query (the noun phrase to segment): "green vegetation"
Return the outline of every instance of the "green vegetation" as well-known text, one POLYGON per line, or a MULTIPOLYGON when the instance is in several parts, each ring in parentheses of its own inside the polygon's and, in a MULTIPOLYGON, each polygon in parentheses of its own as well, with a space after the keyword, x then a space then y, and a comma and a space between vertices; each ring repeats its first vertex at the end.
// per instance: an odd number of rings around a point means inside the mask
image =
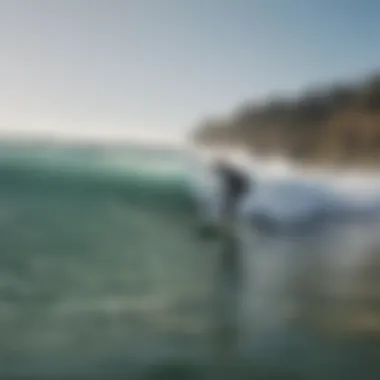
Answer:
POLYGON ((191 139, 197 143, 210 146, 223 145, 241 147, 260 155, 278 155, 309 163, 321 163, 367 165, 374 165, 380 162, 380 73, 354 84, 341 84, 323 88, 306 91, 294 98, 274 98, 262 104, 247 104, 238 108, 228 117, 224 119, 210 118, 199 125, 191 135, 191 139))

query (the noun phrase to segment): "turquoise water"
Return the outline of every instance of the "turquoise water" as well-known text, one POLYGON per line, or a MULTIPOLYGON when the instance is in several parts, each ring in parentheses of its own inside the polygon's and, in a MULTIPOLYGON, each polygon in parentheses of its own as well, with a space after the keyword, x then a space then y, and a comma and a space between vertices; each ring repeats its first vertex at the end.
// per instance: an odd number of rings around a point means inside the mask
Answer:
POLYGON ((177 346, 186 347, 186 341, 200 344, 205 328, 205 315, 208 278, 204 263, 205 253, 195 236, 196 215, 193 200, 186 188, 185 178, 178 167, 170 172, 162 173, 166 160, 160 155, 125 152, 68 151, 42 151, 38 149, 8 149, 2 151, 0 166, 0 358, 2 375, 86 373, 131 370, 126 363, 134 358, 134 363, 154 358, 177 346))
POLYGON ((216 356, 223 346, 223 335, 214 341, 211 333, 219 317, 212 311, 218 243, 200 241, 197 231, 199 215, 188 181, 188 158, 178 153, 136 148, 123 150, 88 149, 71 147, 25 147, 2 145, 0 152, 0 378, 64 379, 68 378, 109 379, 209 379, 225 377, 272 379, 343 379, 378 379, 378 345, 336 341, 291 326, 262 329, 263 323, 279 316, 284 284, 279 273, 299 262, 320 240, 289 241, 287 237, 255 237, 245 242, 244 272, 248 280, 242 294, 248 306, 252 300, 265 300, 260 304, 263 312, 248 313, 241 337, 241 361, 233 367, 231 357, 216 356), (213 373, 214 364, 232 366, 232 372, 213 373), (277 268, 271 278, 268 269, 274 262, 277 268), (252 334, 247 327, 258 323, 259 327, 252 334))

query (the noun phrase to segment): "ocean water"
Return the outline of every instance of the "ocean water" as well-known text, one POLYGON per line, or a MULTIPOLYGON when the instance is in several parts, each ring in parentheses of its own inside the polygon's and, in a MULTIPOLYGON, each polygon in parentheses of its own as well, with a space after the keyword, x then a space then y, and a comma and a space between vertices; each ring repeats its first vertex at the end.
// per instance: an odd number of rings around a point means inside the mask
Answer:
MULTIPOLYGON (((357 379, 361 376, 377 379, 380 373, 378 346, 372 342, 332 338, 308 328, 288 317, 303 311, 307 302, 297 290, 310 286, 310 282, 330 284, 328 290, 344 293, 353 284, 352 274, 367 251, 377 245, 378 225, 375 221, 336 225, 291 235, 281 232, 273 235, 254 230, 249 222, 241 221, 239 231, 241 251, 241 282, 238 294, 238 339, 225 351, 223 342, 227 335, 222 332, 216 338, 212 333, 220 318, 214 309, 218 256, 222 248, 219 241, 205 241, 199 238, 198 227, 205 218, 217 218, 218 198, 217 187, 207 172, 195 174, 197 163, 181 152, 129 147, 123 150, 78 148, 73 146, 54 147, 2 145, 0 153, 0 378, 41 378, 201 379, 222 378, 213 368, 231 364, 232 372, 221 373, 227 377, 271 379, 306 378, 357 379)), ((304 207, 292 206, 290 200, 278 200, 286 191, 268 193, 268 189, 281 189, 276 178, 269 180, 261 179, 255 202, 246 201, 243 209, 269 210, 280 217, 275 221, 288 224, 300 215, 310 215, 323 204, 340 204, 332 191, 305 198, 304 207), (275 206, 274 199, 285 207, 275 206)), ((344 205, 358 205, 351 197, 344 205)), ((318 189, 321 182, 313 182, 312 189, 318 189)))
POLYGON ((205 325, 204 316, 207 276, 204 269, 205 253, 194 235, 195 217, 193 201, 186 189, 186 184, 178 169, 163 163, 169 161, 159 153, 149 155, 145 152, 82 151, 74 148, 53 149, 5 147, 2 152, 0 167, 0 309, 0 370, 2 376, 35 375, 57 376, 132 371, 135 365, 167 355, 166 351, 175 351, 177 346, 186 347, 186 341, 195 336, 199 340, 205 325))

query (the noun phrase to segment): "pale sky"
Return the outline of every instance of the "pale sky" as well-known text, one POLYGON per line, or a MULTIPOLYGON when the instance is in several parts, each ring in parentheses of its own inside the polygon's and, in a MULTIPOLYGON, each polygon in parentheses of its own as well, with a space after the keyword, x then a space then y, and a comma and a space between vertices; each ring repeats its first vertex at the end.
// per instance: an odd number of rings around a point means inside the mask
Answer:
POLYGON ((316 83, 360 76, 380 68, 380 1, 374 0, 0 0, 0 129, 32 131, 43 129, 68 133, 94 131, 98 133, 150 135, 160 137, 181 136, 205 116, 216 114, 226 114, 245 101, 264 98, 273 94, 290 93, 316 83))

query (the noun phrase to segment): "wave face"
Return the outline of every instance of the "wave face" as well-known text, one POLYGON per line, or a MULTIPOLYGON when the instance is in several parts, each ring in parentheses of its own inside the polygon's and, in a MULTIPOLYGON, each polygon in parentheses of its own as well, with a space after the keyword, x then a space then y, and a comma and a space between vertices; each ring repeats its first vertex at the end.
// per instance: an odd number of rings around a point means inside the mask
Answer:
MULTIPOLYGON (((220 201, 218 182, 198 161, 184 152, 131 147, 124 149, 61 147, 39 147, 3 145, 0 149, 0 309, 0 378, 64 378, 75 376, 101 379, 119 374, 125 378, 195 378, 204 368, 215 348, 208 335, 213 325, 210 305, 217 254, 220 248, 217 243, 201 241, 196 234, 200 218, 217 219, 220 201)), ((294 302, 294 275, 305 270, 303 257, 318 257, 322 251, 328 256, 336 277, 354 267, 360 258, 359 253, 371 243, 377 227, 375 223, 360 229, 357 225, 320 233, 268 235, 254 229, 249 223, 251 213, 258 212, 270 214, 283 224, 311 214, 323 204, 361 208, 358 199, 351 196, 362 191, 354 190, 345 202, 330 189, 341 189, 330 181, 307 182, 299 177, 268 178, 269 169, 253 167, 253 181, 258 182, 258 190, 248 197, 242 207, 243 220, 241 234, 245 281, 242 290, 241 324, 245 332, 243 349, 248 356, 267 367, 306 374, 320 368, 331 369, 324 344, 310 337, 291 333, 282 323, 290 300, 294 302)), ((337 359, 341 353, 341 347, 330 347, 329 355, 337 359)), ((350 371, 334 368, 345 378, 350 371)), ((370 365, 363 361, 362 365, 369 371, 370 365)))
POLYGON ((173 152, 165 156, 161 151, 128 149, 124 151, 79 149, 74 147, 44 149, 12 146, 4 146, 0 153, 0 331, 2 337, 0 345, 0 367, 1 377, 21 375, 50 376, 62 376, 73 374, 95 374, 132 369, 140 362, 166 355, 188 340, 199 341, 205 325, 205 296, 208 290, 204 249, 194 237, 195 213, 194 201, 188 189, 181 158, 173 160, 173 152))

